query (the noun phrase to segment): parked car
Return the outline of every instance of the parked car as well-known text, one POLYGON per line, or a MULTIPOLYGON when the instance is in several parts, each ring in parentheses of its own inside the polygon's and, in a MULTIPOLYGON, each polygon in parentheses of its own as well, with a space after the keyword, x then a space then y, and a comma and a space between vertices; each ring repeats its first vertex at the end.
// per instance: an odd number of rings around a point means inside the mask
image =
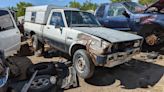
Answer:
POLYGON ((4 50, 3 51, 5 55, 5 58, 14 54, 20 49, 21 37, 19 29, 18 29, 15 21, 14 18, 9 10, 5 9, 0 9, 0 50, 4 50))
POLYGON ((35 50, 37 50, 42 47, 45 47, 43 46, 46 42, 47 43, 51 46, 61 51, 69 54, 73 59, 72 58, 73 63, 78 75, 83 78, 86 79, 92 77, 92 76, 94 72, 94 67, 97 66, 102 66, 113 67, 117 65, 119 65, 126 62, 130 60, 132 56, 140 52, 140 48, 142 44, 142 37, 140 36, 128 33, 115 30, 102 27, 94 16, 93 14, 86 12, 81 11, 77 9, 69 8, 63 8, 50 5, 46 5, 44 6, 38 6, 28 7, 26 8, 25 19, 24 27, 25 29, 25 35, 31 37, 32 45, 35 50))
POLYGON ((13 12, 9 11, 11 10, 5 9, 0 9, 0 89, 1 87, 0 92, 5 92, 7 87, 7 83, 9 75, 9 68, 10 70, 9 66, 5 65, 7 64, 5 59, 14 54, 20 49, 20 45, 21 41, 20 42, 21 37, 20 32, 16 25, 16 23, 13 16, 13 12))
POLYGON ((95 13, 95 15, 101 24, 105 27, 119 30, 126 31, 130 31, 138 34, 144 37, 147 44, 147 45, 152 46, 159 45, 159 44, 164 42, 164 4, 164 0, 160 0, 146 8, 139 4, 135 2, 130 2, 112 3, 107 3, 103 4, 99 7, 97 9, 95 13))

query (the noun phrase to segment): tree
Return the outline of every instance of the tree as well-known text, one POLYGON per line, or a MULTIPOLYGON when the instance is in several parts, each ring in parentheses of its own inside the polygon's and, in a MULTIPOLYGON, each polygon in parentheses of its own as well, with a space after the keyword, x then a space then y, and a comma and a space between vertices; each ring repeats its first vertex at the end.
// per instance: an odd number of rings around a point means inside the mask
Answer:
POLYGON ((98 5, 96 3, 86 2, 88 1, 84 2, 81 8, 81 10, 95 10, 96 9, 98 5))
POLYGON ((78 2, 76 2, 75 0, 70 2, 69 3, 69 7, 76 8, 81 8, 81 4, 78 2))
POLYGON ((121 2, 128 1, 132 1, 130 0, 109 0, 112 2, 121 2))
POLYGON ((25 8, 29 6, 33 6, 32 5, 31 3, 24 2, 20 2, 18 3, 17 3, 16 7, 18 12, 17 13, 17 17, 22 16, 26 15, 25 14, 25 8))
POLYGON ((139 0, 139 3, 143 5, 148 5, 155 2, 156 1, 158 0, 139 0))

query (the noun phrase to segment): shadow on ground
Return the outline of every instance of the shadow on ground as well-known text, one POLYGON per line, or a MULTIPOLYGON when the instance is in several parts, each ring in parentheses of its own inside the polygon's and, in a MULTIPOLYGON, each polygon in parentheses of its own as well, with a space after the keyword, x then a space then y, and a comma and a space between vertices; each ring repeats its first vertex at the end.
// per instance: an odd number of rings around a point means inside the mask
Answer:
POLYGON ((147 88, 149 86, 153 86, 160 80, 164 73, 164 66, 161 66, 156 64, 150 63, 139 61, 134 60, 129 63, 125 64, 112 68, 110 68, 96 67, 96 71, 93 78, 86 80, 85 81, 89 84, 97 86, 107 86, 112 84, 115 83, 116 80, 119 80, 120 82, 119 86, 121 86, 123 88, 128 89, 143 88, 147 88))
POLYGON ((65 58, 69 60, 71 60, 71 57, 67 54, 57 50, 53 49, 52 49, 48 51, 45 51, 43 56, 45 57, 43 58, 50 58, 57 57, 61 57, 65 58))
POLYGON ((164 43, 158 44, 160 45, 153 46, 149 46, 144 43, 142 47, 142 52, 150 52, 154 51, 159 53, 160 54, 164 55, 164 43))

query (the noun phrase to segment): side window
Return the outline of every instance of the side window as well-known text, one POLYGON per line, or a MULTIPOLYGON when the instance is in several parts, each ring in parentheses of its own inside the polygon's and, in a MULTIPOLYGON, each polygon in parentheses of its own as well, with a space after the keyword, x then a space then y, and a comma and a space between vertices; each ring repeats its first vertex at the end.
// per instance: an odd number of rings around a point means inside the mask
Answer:
POLYGON ((106 5, 103 5, 99 7, 96 14, 96 17, 103 17, 104 16, 105 6, 106 5))
POLYGON ((31 17, 31 22, 35 22, 36 16, 36 12, 32 12, 31 17))
POLYGON ((56 26, 57 25, 62 26, 60 27, 64 27, 64 22, 62 16, 63 15, 59 12, 53 12, 52 17, 51 15, 50 25, 56 26))
POLYGON ((14 25, 13 21, 11 17, 11 16, 8 11, 4 10, 0 10, 0 33, 2 31, 9 30, 10 29, 15 28, 14 25))
POLYGON ((122 13, 127 9, 123 8, 125 7, 120 4, 114 4, 109 7, 108 16, 123 16, 122 13))

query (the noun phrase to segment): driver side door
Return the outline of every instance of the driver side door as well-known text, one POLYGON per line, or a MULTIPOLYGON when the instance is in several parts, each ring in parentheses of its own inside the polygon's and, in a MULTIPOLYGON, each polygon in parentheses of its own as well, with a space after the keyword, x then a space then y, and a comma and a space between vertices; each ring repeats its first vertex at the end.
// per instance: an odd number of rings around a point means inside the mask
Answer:
POLYGON ((51 10, 50 16, 48 20, 47 24, 44 29, 43 34, 44 39, 46 39, 46 42, 50 45, 56 48, 57 49, 65 52, 65 41, 66 33, 65 26, 64 17, 64 13, 62 11, 58 10, 53 10, 52 12, 51 10))
POLYGON ((124 11, 126 11, 125 7, 121 4, 112 4, 109 8, 107 15, 108 13, 107 18, 109 20, 109 24, 110 28, 116 29, 119 30, 130 30, 129 25, 128 18, 126 18, 123 14, 124 11))

